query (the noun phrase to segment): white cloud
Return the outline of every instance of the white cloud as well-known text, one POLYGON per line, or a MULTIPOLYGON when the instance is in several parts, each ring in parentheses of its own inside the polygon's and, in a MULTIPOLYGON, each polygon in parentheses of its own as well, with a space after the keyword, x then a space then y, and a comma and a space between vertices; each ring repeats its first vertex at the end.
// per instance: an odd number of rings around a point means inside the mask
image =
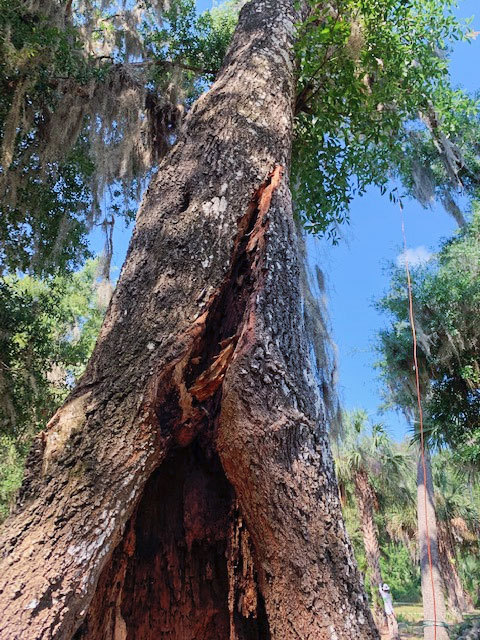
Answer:
POLYGON ((397 266, 401 267, 405 266, 405 257, 408 261, 409 266, 416 267, 423 264, 427 262, 432 258, 433 254, 428 251, 424 245, 417 247, 413 249, 408 249, 397 256, 396 262, 397 266))

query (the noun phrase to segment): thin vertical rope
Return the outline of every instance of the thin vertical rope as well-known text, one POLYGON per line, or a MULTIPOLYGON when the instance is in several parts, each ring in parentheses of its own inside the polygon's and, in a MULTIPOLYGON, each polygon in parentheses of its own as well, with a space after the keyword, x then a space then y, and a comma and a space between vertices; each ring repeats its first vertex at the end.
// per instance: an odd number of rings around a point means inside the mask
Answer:
POLYGON ((429 531, 427 507, 428 503, 427 494, 427 478, 423 421, 423 411, 422 407, 417 352, 417 341, 413 307, 413 300, 411 279, 407 253, 407 245, 403 212, 403 208, 400 202, 401 222, 404 250, 404 257, 407 279, 409 307, 409 314, 413 343, 413 356, 415 373, 417 400, 419 417, 421 458, 423 470, 424 488, 424 497, 425 527, 427 543, 427 550, 432 591, 433 607, 433 618, 434 640, 437 640, 437 621, 436 598, 433 571, 433 566, 429 531))

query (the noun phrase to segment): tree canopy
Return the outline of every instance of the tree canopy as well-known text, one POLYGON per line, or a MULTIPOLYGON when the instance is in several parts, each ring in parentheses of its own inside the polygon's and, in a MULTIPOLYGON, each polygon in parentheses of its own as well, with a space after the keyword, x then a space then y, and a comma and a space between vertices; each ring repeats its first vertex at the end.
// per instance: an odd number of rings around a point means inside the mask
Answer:
MULTIPOLYGON (((194 0, 127 2, 2 0, 0 24, 0 114, 2 215, 0 225, 2 267, 43 274, 73 268, 88 257, 87 234, 94 223, 109 227, 118 215, 130 221, 146 180, 177 137, 184 114, 197 96, 214 80, 228 47, 242 2, 230 0, 198 16, 194 0)), ((454 0, 337 0, 326 5, 312 1, 308 18, 297 26, 298 85, 292 179, 297 214, 309 231, 337 236, 337 225, 347 218, 350 200, 373 183, 394 198, 400 194, 389 190, 389 179, 400 176, 405 191, 427 205, 437 197, 457 219, 463 218, 458 203, 459 193, 476 194, 479 163, 476 141, 479 131, 477 102, 450 85, 447 59, 454 41, 476 37, 468 23, 462 24, 453 16, 454 0)))
MULTIPOLYGON (((444 244, 436 256, 412 270, 412 291, 418 340, 419 367, 425 404, 426 432, 436 444, 452 446, 466 463, 478 469, 480 462, 480 373, 479 369, 480 301, 480 213, 473 214, 472 222, 444 244)), ((380 369, 388 390, 388 400, 406 412, 415 416, 416 398, 412 357, 413 347, 411 331, 408 318, 407 287, 404 268, 396 266, 392 272, 390 291, 377 303, 378 308, 389 314, 390 325, 379 334, 380 369)))

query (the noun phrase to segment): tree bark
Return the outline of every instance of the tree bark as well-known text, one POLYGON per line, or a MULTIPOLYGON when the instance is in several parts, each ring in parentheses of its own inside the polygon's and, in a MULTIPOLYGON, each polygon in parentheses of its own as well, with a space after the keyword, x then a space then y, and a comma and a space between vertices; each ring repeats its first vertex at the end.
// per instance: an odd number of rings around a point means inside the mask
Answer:
POLYGON ((293 0, 253 0, 242 9, 237 30, 218 79, 190 110, 178 141, 153 180, 142 203, 124 267, 86 374, 33 447, 17 511, 3 531, 0 579, 0 637, 25 640, 68 639, 128 640, 179 639, 369 640, 377 636, 343 524, 320 396, 312 372, 303 320, 297 248, 288 183, 295 89, 293 44, 298 16, 293 0))
POLYGON ((378 541, 378 530, 374 518, 374 494, 367 474, 363 471, 357 471, 354 476, 354 486, 363 538, 367 565, 369 569, 371 582, 374 617, 378 627, 383 634, 387 632, 388 626, 383 604, 379 601, 378 588, 383 582, 380 564, 380 549, 378 541))
POLYGON ((420 452, 418 457, 417 472, 417 487, 418 533, 421 574, 421 580, 424 620, 424 640, 448 640, 449 636, 446 626, 446 611, 442 577, 440 568, 437 527, 434 503, 434 494, 431 465, 429 452, 425 449, 424 464, 420 452), (430 558, 427 540, 430 544, 430 558))

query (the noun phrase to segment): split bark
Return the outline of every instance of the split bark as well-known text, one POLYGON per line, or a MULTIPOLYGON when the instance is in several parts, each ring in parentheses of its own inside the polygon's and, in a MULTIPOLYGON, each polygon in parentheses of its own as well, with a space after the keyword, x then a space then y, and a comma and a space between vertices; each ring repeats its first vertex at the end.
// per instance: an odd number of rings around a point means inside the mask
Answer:
POLYGON ((253 0, 243 7, 236 34, 216 83, 192 108, 176 146, 163 162, 142 203, 124 267, 86 374, 33 447, 16 514, 7 522, 1 538, 0 591, 0 637, 25 640, 68 639, 265 639, 366 640, 378 638, 342 521, 322 405, 312 371, 303 321, 296 239, 288 182, 295 87, 293 47, 297 14, 293 0, 253 0))

